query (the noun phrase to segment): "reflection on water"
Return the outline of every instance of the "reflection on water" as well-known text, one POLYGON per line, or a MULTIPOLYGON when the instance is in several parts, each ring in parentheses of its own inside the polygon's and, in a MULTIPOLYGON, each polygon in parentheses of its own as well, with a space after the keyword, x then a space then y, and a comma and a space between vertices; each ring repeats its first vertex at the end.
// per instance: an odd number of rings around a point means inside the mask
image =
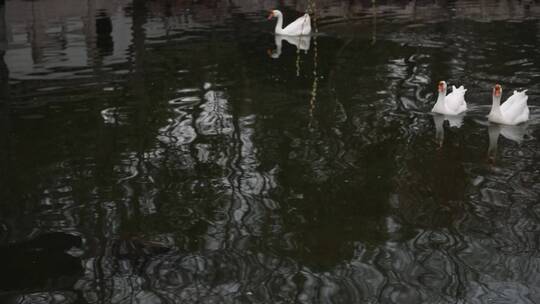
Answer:
POLYGON ((5 5, 0 5, 0 107, 6 101, 8 94, 8 86, 9 72, 4 58, 7 48, 7 26, 5 18, 6 18, 6 12, 5 5))
POLYGON ((222 2, 132 1, 33 1, 9 0, 0 6, 0 98, 4 104, 0 109, 0 270, 0 303, 240 303, 540 303, 539 205, 540 69, 540 4, 533 1, 346 1, 286 2, 277 7, 292 19, 308 9, 315 11, 317 35, 299 38, 274 36, 264 13, 276 3, 245 1, 222 2), (527 125, 510 127, 487 123, 493 83, 512 89, 528 88, 532 120, 527 125), (467 85, 470 110, 464 115, 452 117, 430 114, 439 79, 467 85))
POLYGON ((449 115, 435 114, 434 112, 433 116, 433 120, 435 125, 436 131, 436 138, 437 142, 441 147, 444 141, 444 121, 448 121, 450 127, 459 128, 462 126, 464 117, 465 117, 465 114, 455 115, 449 115))
POLYGON ((505 138, 518 144, 519 144, 523 141, 526 134, 527 128, 527 124, 523 124, 514 126, 490 123, 488 127, 489 141, 488 155, 493 161, 496 157, 498 144, 498 140, 501 134, 505 138))
POLYGON ((280 57, 282 52, 282 47, 283 41, 286 41, 297 48, 297 50, 302 51, 308 52, 310 48, 311 36, 298 36, 296 37, 279 35, 275 35, 275 43, 276 47, 275 50, 269 51, 270 57, 275 59, 280 57))

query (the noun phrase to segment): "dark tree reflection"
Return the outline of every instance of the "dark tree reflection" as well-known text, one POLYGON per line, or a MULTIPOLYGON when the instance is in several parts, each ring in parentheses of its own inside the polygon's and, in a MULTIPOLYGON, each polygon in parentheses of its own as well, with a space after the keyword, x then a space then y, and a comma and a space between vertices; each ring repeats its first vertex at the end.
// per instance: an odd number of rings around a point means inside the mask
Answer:
POLYGON ((111 19, 107 14, 107 13, 102 11, 97 14, 95 18, 96 30, 97 37, 96 46, 100 51, 100 55, 103 56, 111 55, 113 51, 114 47, 114 43, 111 35, 113 27, 111 19))

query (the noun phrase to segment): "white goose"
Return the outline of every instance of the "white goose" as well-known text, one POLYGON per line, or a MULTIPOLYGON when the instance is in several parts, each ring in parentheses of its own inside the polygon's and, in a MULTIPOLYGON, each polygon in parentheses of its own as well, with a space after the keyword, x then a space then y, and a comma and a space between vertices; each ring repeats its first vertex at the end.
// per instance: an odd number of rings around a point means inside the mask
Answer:
POLYGON ((467 90, 462 85, 458 88, 452 86, 453 90, 450 94, 446 95, 447 89, 447 85, 445 81, 440 81, 438 85, 438 89, 439 93, 437 101, 432 110, 432 112, 447 115, 457 115, 467 110, 467 105, 464 96, 467 90))
POLYGON ((527 104, 528 96, 525 94, 527 90, 519 92, 518 91, 514 91, 513 95, 506 100, 502 105, 500 104, 502 93, 502 88, 498 83, 493 90, 493 101, 491 110, 488 116, 489 121, 501 124, 510 125, 516 125, 524 122, 529 119, 529 109, 527 104))
POLYGON ((268 20, 269 20, 275 17, 278 19, 276 24, 275 31, 275 35, 298 36, 309 35, 311 32, 311 23, 309 14, 305 14, 284 28, 283 28, 283 15, 281 11, 277 10, 272 10, 268 16, 268 20))

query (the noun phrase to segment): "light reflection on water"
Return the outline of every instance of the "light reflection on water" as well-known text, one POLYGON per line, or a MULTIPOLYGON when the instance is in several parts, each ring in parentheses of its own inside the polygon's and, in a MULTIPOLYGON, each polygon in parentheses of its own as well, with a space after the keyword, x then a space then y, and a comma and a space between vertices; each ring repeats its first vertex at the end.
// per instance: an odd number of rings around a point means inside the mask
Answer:
MULTIPOLYGON (((389 1, 317 2, 318 35, 299 41, 271 36, 272 26, 263 13, 276 3, 143 1, 33 1, 9 0, 0 9, 1 94, 0 261, 0 299, 17 303, 246 302, 269 303, 539 303, 540 164, 538 158, 540 73, 539 69, 540 5, 532 1, 389 1), (531 122, 511 128, 487 123, 491 88, 496 81, 509 89, 528 88, 531 122), (463 118, 431 115, 437 81, 444 79, 451 85, 466 84, 470 110, 463 118)), ((280 8, 291 21, 308 7, 306 2, 286 3, 280 8)))

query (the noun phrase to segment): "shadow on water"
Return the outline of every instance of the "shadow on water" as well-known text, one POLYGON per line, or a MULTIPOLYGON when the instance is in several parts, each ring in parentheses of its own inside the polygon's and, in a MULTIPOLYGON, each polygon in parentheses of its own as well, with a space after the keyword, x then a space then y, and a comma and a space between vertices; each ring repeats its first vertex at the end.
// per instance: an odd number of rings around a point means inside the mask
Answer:
POLYGON ((81 260, 65 252, 76 247, 81 247, 81 238, 63 233, 49 233, 43 234, 31 240, 13 243, 0 247, 0 259, 5 262, 2 268, 2 276, 0 280, 1 287, 0 291, 25 290, 39 290, 45 288, 50 288, 59 290, 66 289, 71 289, 73 285, 82 274, 82 269, 81 260))
POLYGON ((317 34, 299 39, 272 36, 273 23, 263 17, 273 4, 248 1, 38 1, 8 0, 0 9, 1 136, 0 235, 0 301, 11 303, 239 303, 536 303, 540 302, 539 277, 540 168, 538 156, 540 132, 539 71, 540 5, 533 1, 328 1, 279 3, 287 24, 307 10, 314 10, 317 34), (531 120, 526 126, 506 127, 487 123, 492 85, 497 82, 510 90, 528 87, 531 120), (470 110, 463 117, 447 117, 430 114, 439 80, 466 87, 470 110))

